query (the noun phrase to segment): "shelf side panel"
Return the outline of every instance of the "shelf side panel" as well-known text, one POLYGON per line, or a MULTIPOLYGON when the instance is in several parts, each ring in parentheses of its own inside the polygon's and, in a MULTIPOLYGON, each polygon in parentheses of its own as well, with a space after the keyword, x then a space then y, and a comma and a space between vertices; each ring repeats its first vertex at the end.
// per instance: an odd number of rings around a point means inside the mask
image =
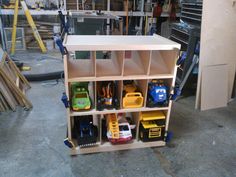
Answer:
POLYGON ((147 96, 148 84, 148 80, 137 80, 138 86, 140 89, 142 93, 143 97, 143 106, 146 107, 146 100, 147 96))
POLYGON ((150 70, 151 58, 151 51, 139 51, 139 53, 141 60, 142 63, 146 74, 149 74, 150 70))

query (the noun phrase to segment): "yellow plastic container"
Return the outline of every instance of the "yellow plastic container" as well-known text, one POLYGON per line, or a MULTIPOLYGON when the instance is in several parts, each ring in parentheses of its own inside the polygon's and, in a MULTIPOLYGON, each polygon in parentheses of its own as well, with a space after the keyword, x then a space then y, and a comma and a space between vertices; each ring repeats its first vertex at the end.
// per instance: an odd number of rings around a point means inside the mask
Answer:
POLYGON ((123 97, 123 108, 139 108, 143 106, 143 97, 141 93, 139 92, 136 92, 132 93, 126 93, 125 97, 123 97))

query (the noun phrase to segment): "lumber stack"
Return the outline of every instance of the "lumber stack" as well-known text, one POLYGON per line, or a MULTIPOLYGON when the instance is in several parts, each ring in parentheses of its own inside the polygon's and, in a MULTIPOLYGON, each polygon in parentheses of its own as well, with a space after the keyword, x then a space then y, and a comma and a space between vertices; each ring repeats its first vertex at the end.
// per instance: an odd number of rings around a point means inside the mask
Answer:
MULTIPOLYGON (((46 46, 46 40, 53 40, 53 27, 54 25, 58 25, 58 23, 52 23, 39 21, 35 21, 36 26, 41 37, 43 41, 45 46, 46 46)), ((32 30, 27 21, 20 21, 18 26, 24 28, 25 36, 25 41, 27 50, 28 49, 38 49, 39 47, 36 40, 35 39, 32 30)))
MULTIPOLYGON (((66 2, 66 6, 67 10, 107 10, 107 0, 96 0, 93 6, 93 1, 91 0, 67 0, 66 2)), ((113 5, 113 1, 115 0, 112 0, 111 2, 113 5)), ((123 4, 123 1, 122 2, 123 4)))
POLYGON ((79 10, 77 9, 78 5, 76 0, 67 0, 66 3, 67 10, 79 10))
POLYGON ((15 64, 5 52, 0 48, 0 112, 11 110, 15 111, 17 107, 17 106, 21 106, 25 108, 25 109, 29 109, 33 107, 31 103, 27 98, 24 92, 30 88, 30 86, 28 82, 25 77, 21 74, 19 70, 15 64))

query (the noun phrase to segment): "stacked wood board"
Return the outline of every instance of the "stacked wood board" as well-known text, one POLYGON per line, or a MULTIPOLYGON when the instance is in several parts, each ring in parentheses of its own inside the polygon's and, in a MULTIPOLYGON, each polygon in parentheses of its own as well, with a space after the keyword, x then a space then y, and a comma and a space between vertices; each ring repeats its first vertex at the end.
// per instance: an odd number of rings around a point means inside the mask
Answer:
MULTIPOLYGON (((38 21, 35 21, 36 26, 41 37, 45 45, 47 40, 53 40, 53 26, 57 25, 58 27, 58 23, 54 23, 38 21)), ((25 41, 27 50, 28 49, 32 49, 39 48, 37 42, 34 37, 33 32, 27 21, 20 21, 18 26, 24 28, 25 36, 25 41)))
MULTIPOLYGON (((95 0, 97 1, 93 3, 93 1, 91 0, 67 0, 66 3, 66 9, 69 10, 106 10, 107 8, 107 0, 95 0)), ((113 4, 113 1, 110 2, 113 4)))
POLYGON ((28 82, 25 78, 20 72, 16 65, 15 64, 5 52, 0 48, 0 112, 11 110, 15 111, 17 107, 17 106, 21 106, 27 109, 33 108, 31 103, 27 98, 25 94, 25 91, 30 88, 30 86, 28 82))
POLYGON ((75 0, 67 0, 66 2, 66 6, 67 10, 78 10, 79 9, 79 5, 77 1, 75 0))
POLYGON ((235 48, 236 44, 236 35, 235 31, 236 27, 236 4, 231 1, 219 1, 210 0, 206 1, 203 1, 203 12, 202 16, 201 39, 201 50, 200 55, 198 85, 196 104, 196 108, 200 108, 202 110, 217 108, 227 106, 231 99, 235 80, 236 66, 236 52, 235 48), (218 16, 220 11, 221 20, 215 20, 216 16, 218 16))

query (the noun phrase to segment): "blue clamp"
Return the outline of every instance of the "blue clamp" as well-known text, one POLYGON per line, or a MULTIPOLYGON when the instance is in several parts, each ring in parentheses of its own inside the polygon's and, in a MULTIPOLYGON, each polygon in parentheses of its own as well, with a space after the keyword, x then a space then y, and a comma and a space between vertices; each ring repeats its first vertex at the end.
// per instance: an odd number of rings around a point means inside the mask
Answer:
POLYGON ((68 54, 68 52, 66 48, 66 47, 63 46, 63 42, 61 36, 58 34, 57 34, 53 36, 54 40, 54 41, 57 45, 58 46, 60 51, 62 55, 64 55, 68 54))
POLYGON ((61 100, 66 108, 69 108, 69 103, 68 98, 65 92, 64 92, 62 96, 61 100))
POLYGON ((170 100, 176 100, 177 97, 181 95, 181 89, 180 91, 179 87, 174 87, 174 93, 170 95, 170 100))
POLYGON ((169 131, 165 133, 168 135, 166 135, 165 142, 168 142, 166 143, 170 142, 173 137, 173 132, 169 131))
POLYGON ((183 64, 187 57, 187 52, 182 52, 181 56, 179 58, 176 63, 177 66, 178 64, 178 66, 182 64, 182 62, 183 64))
POLYGON ((67 147, 71 148, 75 147, 72 141, 70 141, 67 137, 65 140, 64 138, 64 143, 67 147))

